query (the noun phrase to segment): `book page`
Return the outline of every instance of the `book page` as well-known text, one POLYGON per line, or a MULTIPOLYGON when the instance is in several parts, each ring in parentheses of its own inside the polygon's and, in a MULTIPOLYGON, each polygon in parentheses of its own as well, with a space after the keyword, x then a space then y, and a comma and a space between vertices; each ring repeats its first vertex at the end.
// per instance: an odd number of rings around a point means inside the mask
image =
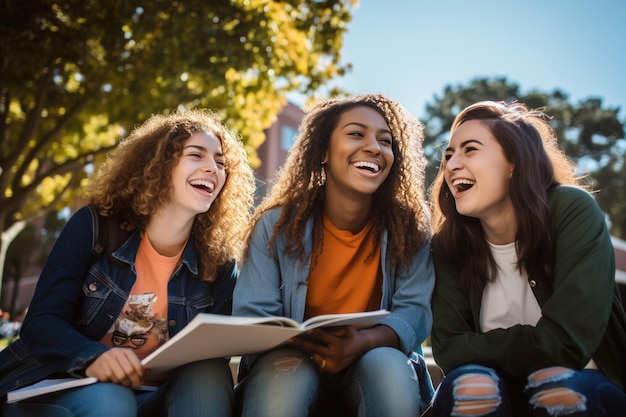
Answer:
POLYGON ((152 381, 157 381, 166 377, 170 370, 183 364, 199 360, 237 356, 262 352, 280 345, 289 339, 303 332, 293 320, 277 318, 260 317, 250 318, 245 317, 223 316, 205 313, 201 313, 196 316, 184 329, 155 351, 142 360, 144 367, 150 371, 146 379, 152 381))
MULTIPOLYGON (((11 403, 37 396, 50 393, 69 389, 89 385, 98 382, 97 378, 93 377, 77 378, 70 378, 46 379, 39 382, 7 393, 7 403, 11 403)), ((133 390, 140 391, 155 391, 159 386, 153 386, 143 385, 139 387, 133 387, 133 390)))
POLYGON ((360 328, 364 328, 371 327, 380 322, 384 318, 390 314, 390 312, 385 310, 378 310, 374 311, 353 313, 333 314, 322 315, 311 318, 302 323, 301 327, 308 330, 319 327, 327 327, 334 326, 351 325, 360 328))
POLYGON ((7 393, 7 403, 11 403, 35 396, 67 389, 91 384, 97 382, 96 377, 87 377, 85 378, 74 378, 52 379, 47 379, 39 382, 7 393))
POLYGON ((290 318, 286 317, 269 316, 263 317, 254 317, 232 316, 207 313, 201 313, 193 318, 204 323, 225 324, 237 326, 238 325, 242 326, 259 324, 266 325, 276 325, 286 327, 298 328, 301 325, 296 321, 290 318))
POLYGON ((145 380, 156 381, 164 379, 171 370, 184 364, 200 360, 261 353, 276 347, 312 328, 328 325, 345 325, 350 324, 360 328, 373 326, 391 313, 383 310, 369 312, 326 315, 310 319, 301 325, 289 318, 281 317, 251 317, 229 316, 205 313, 198 314, 186 327, 142 361, 143 366, 150 371, 145 380))

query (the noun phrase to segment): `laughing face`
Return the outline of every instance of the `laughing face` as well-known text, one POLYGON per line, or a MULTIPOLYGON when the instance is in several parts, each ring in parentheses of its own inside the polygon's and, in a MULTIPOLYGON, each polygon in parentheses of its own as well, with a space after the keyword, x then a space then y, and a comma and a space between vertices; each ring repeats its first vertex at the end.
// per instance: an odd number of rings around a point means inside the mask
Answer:
POLYGON ((514 211, 509 192, 509 182, 514 166, 507 159, 500 144, 485 124, 478 120, 469 120, 460 125, 453 133, 444 155, 445 161, 445 168, 444 177, 455 201, 457 211, 463 215, 480 219, 483 226, 497 227, 508 222, 514 223, 514 211))
POLYGON ((333 194, 356 199, 363 197, 370 198, 386 179, 394 162, 394 156, 392 148, 392 134, 383 116, 374 109, 367 106, 360 106, 344 111, 331 135, 329 149, 326 154, 326 194, 333 194))
POLYGON ((170 204, 191 212, 193 215, 206 212, 217 197, 225 183, 227 174, 221 145, 214 135, 208 132, 199 132, 193 134, 184 144, 182 154, 172 173, 172 196, 170 204))

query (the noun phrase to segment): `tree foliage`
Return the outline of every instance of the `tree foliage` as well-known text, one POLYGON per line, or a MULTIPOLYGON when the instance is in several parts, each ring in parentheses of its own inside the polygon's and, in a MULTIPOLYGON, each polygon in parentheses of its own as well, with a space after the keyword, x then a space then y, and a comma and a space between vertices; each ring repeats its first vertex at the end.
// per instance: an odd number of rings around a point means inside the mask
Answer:
POLYGON ((612 234, 622 238, 626 238, 626 169, 625 165, 626 143, 624 136, 624 122, 619 120, 619 108, 604 108, 601 98, 589 98, 575 104, 571 103, 567 94, 557 89, 550 93, 537 91, 521 92, 519 86, 504 78, 488 79, 482 78, 473 80, 466 86, 446 86, 441 97, 435 96, 433 103, 426 106, 426 120, 425 147, 429 162, 427 177, 429 184, 436 174, 441 158, 441 147, 445 145, 449 138, 448 132, 455 115, 468 105, 481 100, 508 101, 516 101, 524 103, 533 109, 545 108, 544 112, 551 118, 551 123, 556 132, 560 144, 571 159, 576 162, 582 175, 586 175, 594 190, 599 205, 607 214, 610 220, 612 234))
POLYGON ((269 127, 286 101, 286 93, 296 91, 311 96, 348 69, 340 63, 343 35, 358 0, 288 1, 256 0, 112 0, 4 0, 0 5, 0 226, 3 233, 16 222, 32 222, 50 210, 70 203, 81 191, 86 176, 133 126, 155 113, 167 112, 182 107, 206 107, 218 112, 232 129, 240 133, 249 150, 253 164, 259 164, 254 150, 264 141, 263 129, 269 127))

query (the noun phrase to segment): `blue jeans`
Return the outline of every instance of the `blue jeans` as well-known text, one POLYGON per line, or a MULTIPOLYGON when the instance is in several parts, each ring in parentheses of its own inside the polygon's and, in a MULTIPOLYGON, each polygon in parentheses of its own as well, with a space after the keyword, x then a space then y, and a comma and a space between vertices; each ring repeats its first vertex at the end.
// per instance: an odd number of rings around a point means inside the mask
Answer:
POLYGON ((546 417, 564 416, 573 417, 616 417, 623 416, 626 409, 626 394, 599 371, 588 369, 577 371, 562 367, 545 368, 532 373, 526 381, 505 378, 493 369, 479 365, 465 365, 457 368, 448 374, 438 388, 433 402, 433 415, 438 417, 449 416, 455 417, 478 416, 503 417, 503 416, 546 417))
POLYGON ((268 352, 259 358, 243 381, 236 388, 238 406, 241 417, 283 417, 330 416, 389 417, 415 417, 419 415, 420 407, 420 396, 419 385, 415 370, 405 354, 395 348, 373 348, 347 369, 336 375, 332 375, 319 372, 307 353, 293 348, 282 348, 268 352))
POLYGON ((119 384, 102 382, 33 398, 15 403, 4 405, 3 417, 34 417, 38 416, 55 417, 166 417, 192 417, 196 416, 211 417, 231 417, 234 401, 234 396, 232 375, 226 359, 214 359, 191 363, 175 370, 167 381, 155 391, 135 391, 119 384))

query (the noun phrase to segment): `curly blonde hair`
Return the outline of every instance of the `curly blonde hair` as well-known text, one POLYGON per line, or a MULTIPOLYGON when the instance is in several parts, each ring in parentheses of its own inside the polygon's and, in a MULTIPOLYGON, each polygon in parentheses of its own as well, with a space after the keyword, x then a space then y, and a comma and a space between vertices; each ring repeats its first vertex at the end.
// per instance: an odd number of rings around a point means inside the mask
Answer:
POLYGON ((208 110, 194 109, 163 115, 154 115, 133 130, 127 138, 122 140, 90 182, 86 203, 95 205, 102 216, 116 216, 122 228, 129 231, 144 230, 151 216, 170 201, 171 189, 171 175, 181 156, 184 142, 196 132, 210 132, 220 141, 224 157, 227 176, 223 188, 207 212, 197 215, 192 230, 200 261, 200 272, 202 280, 213 281, 216 277, 217 269, 225 263, 238 260, 241 256, 246 229, 253 205, 255 183, 253 171, 249 164, 248 156, 242 143, 221 121, 218 116, 208 110))
POLYGON ((407 266, 413 254, 425 245, 431 234, 424 186, 426 162, 423 151, 423 125, 395 101, 378 94, 365 94, 344 98, 334 98, 317 103, 308 109, 299 127, 299 133, 295 143, 289 152, 286 162, 279 171, 274 185, 254 213, 250 231, 262 214, 273 208, 282 206, 282 213, 275 226, 269 245, 276 239, 278 233, 281 229, 289 240, 288 251, 294 251, 301 261, 304 256, 303 236, 308 218, 314 217, 314 253, 322 246, 323 233, 322 217, 324 204, 325 176, 322 162, 329 147, 331 135, 343 113, 357 106, 367 106, 374 109, 383 116, 393 135, 394 162, 388 177, 374 195, 372 214, 374 221, 374 236, 379 236, 386 228, 389 232, 391 261, 393 265, 407 266))

